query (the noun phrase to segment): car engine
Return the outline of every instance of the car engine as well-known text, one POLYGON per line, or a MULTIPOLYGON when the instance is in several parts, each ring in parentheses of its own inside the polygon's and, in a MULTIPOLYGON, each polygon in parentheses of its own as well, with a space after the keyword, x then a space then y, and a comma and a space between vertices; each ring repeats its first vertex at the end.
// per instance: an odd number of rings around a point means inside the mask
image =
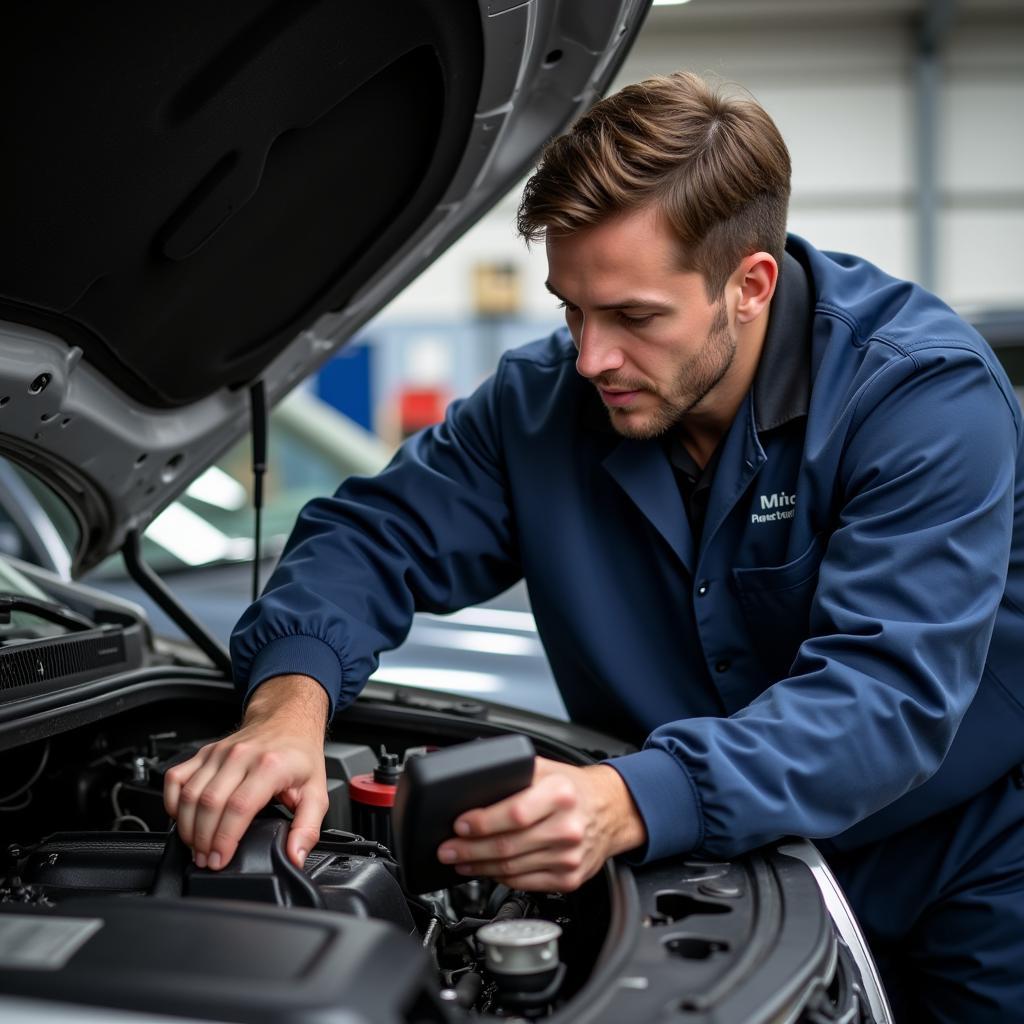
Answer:
POLYGON ((554 1016, 597 1024, 660 1019, 668 1007, 679 1022, 754 1024, 779 1020, 820 1024, 871 1020, 860 972, 837 934, 807 866, 775 849, 726 864, 681 858, 633 868, 612 862, 575 893, 529 894, 483 880, 462 881, 423 893, 408 891, 384 791, 398 789, 395 779, 439 748, 530 731, 539 753, 584 765, 606 755, 574 727, 519 715, 518 729, 482 704, 416 691, 380 687, 337 718, 325 749, 330 805, 319 842, 300 871, 285 856, 288 812, 272 804, 255 820, 227 869, 200 870, 171 826, 161 799, 165 772, 207 742, 230 731, 237 706, 230 687, 199 680, 179 668, 180 690, 163 677, 157 695, 147 682, 94 706, 79 702, 67 716, 43 716, 20 725, 21 743, 0 753, 0 989, 6 997, 218 1021, 427 1024, 493 1018, 525 1021, 554 1016))
POLYGON ((393 999, 396 1017, 426 1021, 458 1019, 458 1015, 546 1016, 577 989, 598 951, 608 904, 601 883, 576 895, 525 894, 488 881, 472 880, 421 895, 406 893, 393 849, 389 805, 366 801, 393 791, 404 762, 428 752, 422 744, 394 752, 362 743, 326 743, 330 804, 321 839, 299 872, 285 856, 288 811, 272 805, 251 826, 231 863, 220 872, 198 869, 167 818, 162 797, 164 772, 210 739, 189 737, 174 728, 148 733, 129 727, 58 736, 7 756, 6 780, 27 776, 0 799, 5 834, 22 837, 6 844, 0 890, 0 912, 49 911, 65 923, 63 933, 26 935, 51 973, 28 971, 3 987, 30 995, 42 984, 74 1001, 92 1002, 108 963, 135 964, 150 975, 149 999, 185 1014, 199 1011, 181 991, 182 978, 204 978, 206 987, 231 989, 213 1000, 224 1011, 238 998, 243 1020, 263 1019, 268 993, 251 1003, 245 987, 267 988, 269 977, 289 982, 289 1018, 299 1010, 307 987, 312 1009, 329 985, 348 1008, 363 1004, 371 1020, 393 999), (103 953, 53 968, 97 920, 102 922, 103 953), (369 943, 368 962, 351 951, 369 943), (152 969, 155 961, 167 967, 164 978, 152 969))

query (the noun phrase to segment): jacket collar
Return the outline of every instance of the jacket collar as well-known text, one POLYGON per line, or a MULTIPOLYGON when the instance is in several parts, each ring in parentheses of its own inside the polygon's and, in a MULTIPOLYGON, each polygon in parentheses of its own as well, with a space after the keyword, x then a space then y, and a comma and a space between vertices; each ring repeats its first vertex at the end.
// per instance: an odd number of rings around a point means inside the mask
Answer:
POLYGON ((759 434, 774 429, 808 413, 810 393, 810 345, 812 321, 811 292, 806 272, 801 264, 787 251, 781 264, 779 279, 770 307, 768 324, 760 361, 752 389, 755 428, 759 434))

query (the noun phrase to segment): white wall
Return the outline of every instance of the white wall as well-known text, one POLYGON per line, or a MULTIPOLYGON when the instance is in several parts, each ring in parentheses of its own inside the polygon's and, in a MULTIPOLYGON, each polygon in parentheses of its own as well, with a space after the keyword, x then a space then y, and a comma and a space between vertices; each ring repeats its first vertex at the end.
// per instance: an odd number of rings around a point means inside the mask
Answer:
POLYGON ((1018 248, 1024 236, 1024 3, 1018 3, 1012 13, 957 26, 946 58, 943 95, 940 177, 944 198, 940 227, 939 290, 959 302, 995 305, 1024 305, 1024 278, 1017 265, 1018 248))

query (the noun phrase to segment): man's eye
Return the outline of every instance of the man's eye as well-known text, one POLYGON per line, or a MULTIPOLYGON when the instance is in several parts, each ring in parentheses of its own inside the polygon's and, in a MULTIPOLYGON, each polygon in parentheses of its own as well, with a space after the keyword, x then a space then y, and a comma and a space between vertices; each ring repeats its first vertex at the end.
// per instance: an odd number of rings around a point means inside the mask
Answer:
POLYGON ((574 313, 578 311, 578 307, 575 306, 564 301, 560 301, 558 304, 558 308, 565 311, 567 313, 574 313))
POLYGON ((617 311, 617 316, 621 323, 628 327, 638 327, 646 324, 653 319, 654 314, 649 314, 637 317, 632 317, 620 311, 617 311))

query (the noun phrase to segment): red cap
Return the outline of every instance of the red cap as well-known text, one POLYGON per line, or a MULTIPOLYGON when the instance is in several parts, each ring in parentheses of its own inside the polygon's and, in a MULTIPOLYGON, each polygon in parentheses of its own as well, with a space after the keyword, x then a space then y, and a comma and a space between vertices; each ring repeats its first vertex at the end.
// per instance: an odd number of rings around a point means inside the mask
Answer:
POLYGON ((349 783, 351 799, 362 804, 380 807, 392 807, 394 804, 397 785, 380 783, 375 781, 372 773, 362 775, 354 776, 349 783))

